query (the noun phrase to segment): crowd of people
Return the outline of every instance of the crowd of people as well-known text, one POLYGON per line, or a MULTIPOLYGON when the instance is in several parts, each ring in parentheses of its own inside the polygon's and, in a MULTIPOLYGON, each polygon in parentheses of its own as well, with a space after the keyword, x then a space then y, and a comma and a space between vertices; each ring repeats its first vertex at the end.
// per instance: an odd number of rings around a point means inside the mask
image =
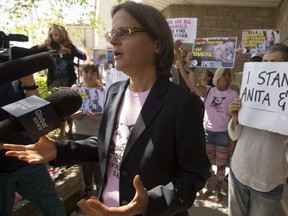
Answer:
MULTIPOLYGON (((231 164, 229 172, 228 215, 234 216, 243 215, 274 215, 281 200, 288 175, 288 169, 287 150, 283 144, 287 140, 287 136, 264 130, 256 129, 252 127, 240 125, 238 121, 238 113, 241 108, 241 101, 238 96, 243 79, 242 78, 243 72, 232 74, 231 69, 218 68, 211 77, 207 77, 208 71, 204 70, 201 72, 197 80, 195 74, 195 68, 187 69, 187 58, 184 62, 183 50, 179 49, 179 41, 175 41, 176 46, 179 50, 174 51, 179 55, 177 61, 178 75, 182 77, 191 92, 201 97, 204 103, 205 113, 203 122, 205 130, 206 144, 206 151, 212 165, 216 165, 216 184, 214 190, 215 194, 212 200, 217 203, 221 201, 221 186, 223 182, 226 164, 229 160, 231 164), (222 85, 216 81, 221 77, 226 77, 226 83, 222 85), (222 124, 222 130, 214 131, 220 124, 222 124), (217 106, 221 106, 224 112, 217 111, 217 106), (206 83, 202 80, 205 75, 206 83), (214 80, 208 84, 207 80, 214 80), (215 90, 210 93, 210 89, 215 90), (218 94, 214 91, 218 89, 218 94), (208 99, 213 96, 213 100, 208 99), (217 136, 221 136, 220 140, 217 136)), ((288 47, 282 44, 275 43, 267 48, 265 54, 252 53, 249 62, 287 62, 288 52, 288 47)), ((199 199, 207 199, 211 194, 212 191, 209 178, 204 188, 199 193, 199 199)))
MULTIPOLYGON (((80 109, 80 110, 75 113, 71 116, 73 120, 72 123, 72 135, 74 140, 78 140, 87 138, 91 136, 97 136, 102 115, 97 112, 97 109, 88 109, 84 111, 80 109)), ((90 60, 85 62, 82 66, 80 72, 83 82, 72 85, 72 88, 93 88, 94 91, 97 91, 97 89, 102 90, 104 89, 104 85, 100 78, 99 68, 94 62, 90 60)), ((84 192, 84 197, 88 198, 94 194, 95 189, 94 185, 96 185, 96 190, 98 187, 100 175, 100 171, 99 162, 94 163, 86 163, 82 165, 82 170, 84 181, 85 187, 84 192)))
MULTIPOLYGON (((262 215, 273 216, 282 197, 284 185, 288 176, 287 136, 242 125, 238 122, 238 114, 242 106, 239 94, 242 78, 242 74, 236 79, 233 71, 228 68, 219 68, 214 72, 204 69, 199 74, 199 70, 190 65, 194 55, 182 47, 181 41, 173 41, 171 31, 163 15, 153 7, 144 4, 127 1, 112 8, 112 30, 105 34, 107 41, 113 46, 114 54, 115 68, 129 76, 128 80, 113 83, 105 93, 105 105, 100 110, 79 110, 71 116, 73 139, 54 140, 45 135, 38 140, 19 141, 18 137, 5 140, 0 159, 18 161, 14 169, 2 172, 0 167, 0 181, 14 182, 8 195, 0 196, 0 210, 9 215, 13 206, 11 202, 14 192, 19 192, 23 197, 35 202, 41 207, 40 199, 36 201, 16 183, 14 173, 22 173, 21 169, 41 169, 44 184, 36 184, 43 193, 49 189, 50 194, 43 194, 44 201, 54 206, 45 206, 56 211, 52 214, 48 212, 44 215, 65 215, 63 205, 44 170, 44 163, 49 163, 54 166, 81 164, 85 183, 84 196, 78 203, 82 211, 89 216, 110 215, 139 215, 188 216, 188 211, 196 198, 205 199, 213 195, 213 202, 218 203, 222 201, 222 187, 225 177, 226 168, 230 161, 228 203, 229 215, 233 216, 262 215), (212 183, 213 170, 212 165, 216 167, 216 183, 212 183), (97 189, 94 194, 93 178, 97 189)), ((80 74, 82 82, 77 82, 74 70, 70 70, 67 62, 77 50, 64 27, 52 24, 46 43, 32 47, 44 51, 55 50, 57 66, 48 70, 48 87, 66 86, 74 88, 96 88, 102 90, 106 87, 101 80, 98 66, 92 61, 87 61, 81 66, 80 74), (66 69, 61 68, 65 64, 66 69)), ((250 61, 276 62, 288 62, 288 46, 276 43, 268 47, 264 55, 252 55, 250 61)), ((31 77, 16 82, 22 82, 19 95, 23 98, 32 94, 25 90, 25 86, 30 86, 31 77)), ((21 97, 11 96, 11 100, 15 101, 21 97)), ((37 196, 35 191, 28 191, 37 196)))

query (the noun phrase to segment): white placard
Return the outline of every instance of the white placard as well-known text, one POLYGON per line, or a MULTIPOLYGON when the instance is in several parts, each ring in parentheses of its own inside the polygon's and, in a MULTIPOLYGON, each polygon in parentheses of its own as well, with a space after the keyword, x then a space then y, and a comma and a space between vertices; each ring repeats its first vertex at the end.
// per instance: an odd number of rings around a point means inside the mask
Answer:
POLYGON ((239 120, 240 124, 260 129, 274 132, 286 135, 288 135, 288 129, 287 125, 288 115, 288 62, 249 62, 244 64, 244 69, 240 94, 240 98, 242 102, 242 107, 239 113, 239 120))
POLYGON ((166 19, 171 30, 173 35, 173 39, 176 41, 177 40, 181 40, 183 44, 184 43, 193 44, 196 37, 197 27, 197 18, 169 18, 171 19, 166 19))

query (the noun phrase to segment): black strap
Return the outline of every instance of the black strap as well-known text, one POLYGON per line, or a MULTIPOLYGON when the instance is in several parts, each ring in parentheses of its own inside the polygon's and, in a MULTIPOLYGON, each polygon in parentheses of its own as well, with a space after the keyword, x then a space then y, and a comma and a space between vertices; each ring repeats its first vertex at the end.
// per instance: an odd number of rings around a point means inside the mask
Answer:
POLYGON ((205 107, 205 102, 209 92, 211 90, 212 86, 210 86, 203 101, 205 107))

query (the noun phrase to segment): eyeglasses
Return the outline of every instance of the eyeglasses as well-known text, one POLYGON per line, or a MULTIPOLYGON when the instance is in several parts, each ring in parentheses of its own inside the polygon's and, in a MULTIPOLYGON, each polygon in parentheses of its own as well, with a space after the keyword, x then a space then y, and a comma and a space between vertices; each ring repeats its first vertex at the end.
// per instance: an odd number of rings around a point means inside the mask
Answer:
POLYGON ((131 35, 137 32, 146 32, 146 30, 142 28, 138 27, 123 26, 125 27, 120 27, 116 29, 114 29, 106 33, 105 34, 106 41, 109 42, 114 35, 115 34, 121 38, 123 38, 131 35))

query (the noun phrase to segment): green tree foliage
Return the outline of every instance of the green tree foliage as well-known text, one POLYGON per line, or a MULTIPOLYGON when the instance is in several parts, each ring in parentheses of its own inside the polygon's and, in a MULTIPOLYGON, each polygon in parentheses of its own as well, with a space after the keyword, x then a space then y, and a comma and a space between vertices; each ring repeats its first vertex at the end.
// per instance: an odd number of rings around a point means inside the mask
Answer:
MULTIPOLYGON (((72 26, 88 26, 96 30, 103 27, 100 20, 96 18, 96 8, 95 4, 97 0, 20 0, 1 0, 0 7, 1 14, 0 31, 3 31, 7 35, 13 33, 23 34, 29 37, 30 46, 37 44, 41 44, 48 37, 48 30, 52 23, 65 26, 69 33, 69 34, 73 34, 74 38, 81 34, 81 30, 77 30, 72 26)), ((38 90, 42 98, 46 98, 48 94, 58 89, 52 89, 49 93, 46 82, 47 77, 39 73, 36 80, 39 86, 38 90)), ((24 43, 18 46, 24 46, 27 44, 24 43)), ((83 41, 83 45, 85 48, 85 41, 83 41)))
MULTIPOLYGON (((53 23, 67 26, 86 26, 93 27, 96 31, 102 23, 96 19, 96 11, 95 0, 20 0, 1 0, 0 8, 1 14, 0 31, 4 31, 6 34, 11 33, 17 33, 27 35, 33 44, 41 43, 47 36, 49 26, 53 23)), ((71 33, 72 28, 67 30, 71 33)))

